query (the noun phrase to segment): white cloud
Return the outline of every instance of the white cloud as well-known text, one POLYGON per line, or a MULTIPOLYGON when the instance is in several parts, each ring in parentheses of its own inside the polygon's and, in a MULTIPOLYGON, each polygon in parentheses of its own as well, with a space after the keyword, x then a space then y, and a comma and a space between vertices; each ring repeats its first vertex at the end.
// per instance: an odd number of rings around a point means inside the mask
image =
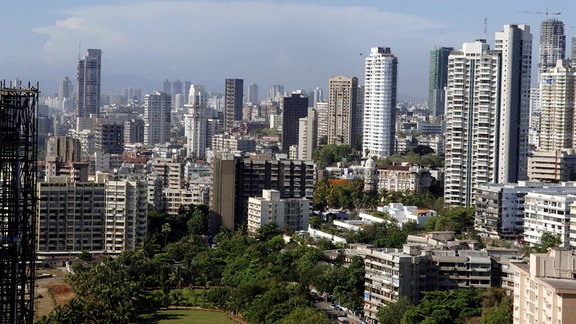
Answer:
MULTIPOLYGON (((448 25, 421 17, 400 13, 382 11, 371 7, 353 6, 348 7, 286 2, 282 3, 243 0, 239 1, 146 1, 92 6, 66 10, 67 18, 55 22, 49 26, 34 28, 35 33, 48 35, 43 49, 48 64, 73 66, 78 53, 78 43, 82 43, 83 53, 87 47, 103 49, 104 70, 111 74, 131 73, 159 79, 168 78, 215 80, 231 75, 271 82, 296 83, 299 77, 306 87, 309 81, 324 84, 329 76, 346 73, 361 76, 363 63, 358 54, 374 46, 391 46, 394 53, 396 48, 417 49, 426 52, 438 43, 437 35, 447 38, 448 25)), ((427 68, 427 61, 420 65, 427 68)))

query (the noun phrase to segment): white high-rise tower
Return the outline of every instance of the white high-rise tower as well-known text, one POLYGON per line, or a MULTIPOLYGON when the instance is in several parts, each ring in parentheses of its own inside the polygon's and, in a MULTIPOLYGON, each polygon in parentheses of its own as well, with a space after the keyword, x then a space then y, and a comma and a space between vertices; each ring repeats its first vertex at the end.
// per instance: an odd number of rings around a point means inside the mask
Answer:
POLYGON ((194 154, 198 158, 203 159, 205 155, 207 135, 207 102, 208 96, 203 86, 197 85, 191 85, 188 100, 189 104, 184 106, 188 109, 188 114, 185 115, 185 136, 187 137, 188 153, 190 155, 194 154))
POLYGON ((394 154, 395 130, 395 118, 397 82, 397 59, 395 55, 391 53, 390 48, 378 47, 373 47, 370 54, 365 60, 365 84, 364 107, 363 150, 365 155, 370 156, 386 157, 394 154))
POLYGON ((171 119, 171 95, 168 93, 156 91, 155 93, 145 95, 144 122, 144 142, 148 145, 154 145, 160 143, 165 143, 170 141, 171 119))
POLYGON ((496 50, 490 50, 484 40, 463 44, 463 50, 453 52, 449 57, 446 109, 445 201, 448 205, 469 207, 476 201, 475 190, 480 184, 515 182, 526 179, 528 146, 529 103, 532 35, 528 26, 520 25, 505 25, 503 31, 495 34, 496 50))

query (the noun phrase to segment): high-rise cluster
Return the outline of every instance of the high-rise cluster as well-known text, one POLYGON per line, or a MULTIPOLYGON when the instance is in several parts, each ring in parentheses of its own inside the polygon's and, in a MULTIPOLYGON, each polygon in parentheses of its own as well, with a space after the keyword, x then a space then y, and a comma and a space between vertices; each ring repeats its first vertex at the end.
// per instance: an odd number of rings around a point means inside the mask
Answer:
POLYGON ((482 183, 500 183, 515 182, 526 178, 528 147, 529 92, 530 82, 531 42, 532 37, 529 27, 524 25, 505 25, 503 32, 497 32, 495 37, 496 43, 495 50, 490 50, 488 45, 484 40, 463 44, 463 49, 450 54, 448 62, 448 77, 446 91, 446 116, 445 202, 450 205, 471 206, 475 200, 475 188, 482 183))

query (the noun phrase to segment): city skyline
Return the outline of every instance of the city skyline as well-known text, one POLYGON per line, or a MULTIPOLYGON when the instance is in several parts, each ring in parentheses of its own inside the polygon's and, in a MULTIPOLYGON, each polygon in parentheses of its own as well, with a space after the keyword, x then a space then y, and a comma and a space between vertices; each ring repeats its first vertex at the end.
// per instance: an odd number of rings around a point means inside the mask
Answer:
MULTIPOLYGON (((524 1, 521 7, 516 3, 485 2, 471 12, 468 4, 449 1, 441 5, 423 1, 407 3, 383 3, 375 1, 336 2, 323 0, 282 2, 274 1, 108 1, 87 5, 67 0, 54 3, 41 3, 32 5, 12 4, 0 16, 7 25, 20 26, 12 33, 6 33, 0 37, 4 43, 13 44, 0 55, 0 69, 5 79, 39 80, 44 83, 45 95, 57 90, 57 81, 67 75, 72 77, 78 56, 88 48, 100 48, 105 54, 102 59, 102 77, 130 75, 156 81, 158 91, 162 80, 190 80, 196 84, 205 84, 208 90, 222 90, 224 78, 240 78, 266 89, 273 84, 284 84, 287 92, 297 89, 328 88, 328 78, 338 75, 357 76, 362 85, 364 56, 375 46, 390 47, 399 59, 398 93, 426 99, 428 88, 429 52, 436 47, 449 46, 457 48, 461 43, 484 37, 484 18, 487 18, 486 33, 488 43, 492 44, 494 32, 506 24, 525 24, 531 26, 535 41, 539 38, 539 23, 546 18, 544 4, 536 1, 524 1), (22 26, 22 16, 17 14, 25 5, 26 18, 34 23, 22 26), (155 47, 147 46, 149 38, 155 40, 155 47), (193 46, 187 39, 194 34, 193 46), (339 44, 336 51, 331 44, 339 44), (46 80, 54 80, 54 87, 46 80)), ((557 18, 565 22, 567 40, 576 33, 570 23, 575 14, 571 10, 575 5, 567 3, 555 5, 547 3, 550 18, 557 18)), ((103 91, 110 91, 109 86, 102 82, 103 91)), ((534 58, 538 49, 535 45, 533 51, 534 58)), ((139 84, 124 84, 130 88, 139 84)))

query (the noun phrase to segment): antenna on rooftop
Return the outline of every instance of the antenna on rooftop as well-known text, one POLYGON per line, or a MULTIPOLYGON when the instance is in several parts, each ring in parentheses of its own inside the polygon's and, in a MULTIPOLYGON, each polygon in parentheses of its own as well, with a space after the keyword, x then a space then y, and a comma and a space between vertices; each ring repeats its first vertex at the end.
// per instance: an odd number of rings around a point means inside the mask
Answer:
POLYGON ((80 60, 81 56, 81 41, 79 41, 79 43, 78 50, 79 48, 78 55, 78 60, 80 60))
POLYGON ((487 25, 488 21, 486 16, 484 19, 483 35, 483 39, 487 40, 487 25))
POLYGON ((559 15, 562 13, 560 12, 549 12, 549 11, 547 8, 544 12, 526 11, 519 11, 519 13, 534 14, 538 14, 542 15, 543 14, 545 15, 545 19, 547 20, 549 15, 559 15))

